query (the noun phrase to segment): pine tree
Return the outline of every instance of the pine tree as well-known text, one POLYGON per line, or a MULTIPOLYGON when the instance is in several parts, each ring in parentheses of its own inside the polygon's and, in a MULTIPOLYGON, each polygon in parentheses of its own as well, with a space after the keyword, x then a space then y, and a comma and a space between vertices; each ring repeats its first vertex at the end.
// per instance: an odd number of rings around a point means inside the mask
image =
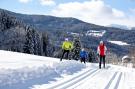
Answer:
POLYGON ((32 29, 31 34, 32 39, 31 39, 33 50, 33 54, 38 55, 38 43, 39 45, 38 40, 39 40, 38 37, 39 39, 38 35, 34 29, 32 29))
POLYGON ((90 48, 88 51, 88 62, 93 62, 94 56, 93 58, 94 54, 93 56, 93 52, 90 48))
POLYGON ((24 46, 24 53, 33 54, 34 54, 34 48, 33 35, 32 37, 33 34, 30 28, 30 26, 27 26, 26 29, 26 40, 24 46))
POLYGON ((80 58, 81 45, 81 42, 79 37, 77 36, 75 36, 74 39, 73 43, 73 47, 74 47, 72 51, 72 58, 75 60, 79 60, 80 58))
POLYGON ((88 62, 98 62, 98 58, 96 52, 93 51, 95 50, 89 49, 88 54, 88 62))
POLYGON ((42 37, 43 45, 43 55, 46 56, 47 56, 48 53, 47 52, 48 38, 48 35, 46 33, 42 33, 42 37))
POLYGON ((39 55, 43 55, 43 48, 42 35, 40 33, 36 32, 35 37, 35 47, 34 45, 36 53, 39 55))

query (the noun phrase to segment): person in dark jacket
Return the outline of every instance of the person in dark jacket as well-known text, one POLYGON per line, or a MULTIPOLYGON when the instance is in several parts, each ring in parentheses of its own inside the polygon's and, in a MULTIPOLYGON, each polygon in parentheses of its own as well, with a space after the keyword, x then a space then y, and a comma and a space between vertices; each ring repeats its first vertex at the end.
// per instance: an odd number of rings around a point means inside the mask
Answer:
POLYGON ((83 48, 80 53, 81 63, 83 62, 86 63, 87 55, 87 53, 84 48, 83 48))
POLYGON ((105 58, 107 49, 104 43, 102 42, 104 41, 100 41, 100 43, 97 49, 97 54, 98 54, 100 58, 99 63, 99 67, 101 70, 101 63, 103 60, 104 69, 105 67, 105 58))

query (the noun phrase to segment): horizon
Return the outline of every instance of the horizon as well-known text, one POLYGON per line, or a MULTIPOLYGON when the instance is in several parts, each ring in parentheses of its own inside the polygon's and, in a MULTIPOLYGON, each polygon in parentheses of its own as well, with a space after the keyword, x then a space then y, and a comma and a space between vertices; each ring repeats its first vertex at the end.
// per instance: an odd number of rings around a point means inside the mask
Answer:
POLYGON ((46 15, 65 18, 66 17, 70 17, 78 19, 88 23, 90 23, 103 26, 108 26, 116 24, 117 25, 131 27, 135 27, 134 22, 135 24, 135 0, 124 0, 126 1, 118 0, 120 1, 116 0, 79 0, 76 1, 72 0, 62 0, 64 1, 56 0, 11 0, 1 0, 0 7, 2 9, 3 9, 17 13, 23 14, 34 15, 46 15))

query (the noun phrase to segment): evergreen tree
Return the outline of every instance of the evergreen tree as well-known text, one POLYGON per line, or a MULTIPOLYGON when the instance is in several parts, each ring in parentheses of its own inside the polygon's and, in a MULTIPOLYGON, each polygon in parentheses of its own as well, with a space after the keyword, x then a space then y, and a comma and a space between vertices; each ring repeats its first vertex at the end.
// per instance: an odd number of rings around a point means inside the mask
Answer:
POLYGON ((93 58, 94 54, 93 56, 93 52, 90 48, 88 51, 88 62, 93 62, 94 56, 93 58))
MULTIPOLYGON (((32 29, 31 34, 32 39, 31 39, 33 46, 32 45, 33 49, 33 54, 38 55, 39 53, 40 52, 38 52, 40 48, 39 47, 40 43, 37 41, 41 40, 39 38, 39 36, 34 29, 32 29)), ((42 53, 40 53, 40 54, 41 54, 42 53)))
POLYGON ((33 35, 32 37, 33 34, 30 28, 30 26, 27 26, 26 29, 26 37, 25 35, 26 39, 24 46, 24 53, 33 54, 34 54, 34 48, 33 35))
POLYGON ((75 36, 74 39, 73 43, 73 47, 74 47, 72 51, 72 58, 75 60, 79 60, 80 58, 81 45, 81 42, 79 37, 77 36, 75 36))
POLYGON ((42 35, 41 34, 37 32, 35 35, 36 35, 36 41, 35 46, 36 44, 36 50, 38 54, 39 55, 43 55, 43 48, 42 35))
POLYGON ((97 54, 91 49, 89 49, 88 52, 88 62, 98 62, 97 54))
POLYGON ((48 39, 48 35, 44 32, 43 34, 42 32, 42 36, 43 46, 43 55, 47 56, 47 49, 48 39))

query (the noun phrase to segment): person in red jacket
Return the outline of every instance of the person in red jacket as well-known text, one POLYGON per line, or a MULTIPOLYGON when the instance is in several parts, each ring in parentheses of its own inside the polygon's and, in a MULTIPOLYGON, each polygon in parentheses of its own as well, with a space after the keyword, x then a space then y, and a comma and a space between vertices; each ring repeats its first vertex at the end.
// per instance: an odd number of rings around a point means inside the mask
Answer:
POLYGON ((100 57, 99 63, 99 67, 101 70, 101 64, 103 60, 103 65, 105 69, 105 59, 107 48, 102 40, 101 42, 100 40, 100 43, 97 49, 97 52, 100 57))

